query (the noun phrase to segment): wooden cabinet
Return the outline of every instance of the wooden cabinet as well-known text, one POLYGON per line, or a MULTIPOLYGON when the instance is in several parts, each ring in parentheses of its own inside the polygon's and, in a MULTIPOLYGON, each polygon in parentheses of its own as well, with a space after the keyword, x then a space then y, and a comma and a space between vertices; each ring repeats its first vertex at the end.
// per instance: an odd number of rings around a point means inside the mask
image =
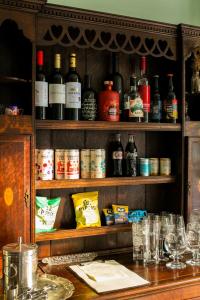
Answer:
POLYGON ((1 230, 0 235, 1 247, 7 243, 16 242, 18 237, 22 235, 24 242, 30 242, 31 238, 31 227, 30 210, 31 206, 30 169, 31 158, 30 153, 30 136, 16 135, 7 136, 0 136, 0 208, 0 224, 1 230))

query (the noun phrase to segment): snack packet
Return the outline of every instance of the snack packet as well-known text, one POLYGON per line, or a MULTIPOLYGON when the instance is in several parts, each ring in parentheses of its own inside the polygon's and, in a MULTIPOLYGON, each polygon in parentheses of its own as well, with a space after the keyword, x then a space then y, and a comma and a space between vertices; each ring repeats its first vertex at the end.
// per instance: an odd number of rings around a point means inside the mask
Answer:
POLYGON ((128 221, 131 223, 135 223, 140 222, 143 218, 147 216, 147 211, 145 210, 130 210, 128 213, 128 221))
POLYGON ((114 214, 115 224, 124 224, 128 223, 128 206, 122 205, 114 205, 113 203, 112 207, 114 214))
POLYGON ((73 201, 75 210, 77 229, 88 227, 100 227, 101 225, 100 217, 98 207, 98 193, 99 192, 95 191, 93 192, 89 192, 74 194, 72 196, 73 201))
POLYGON ((113 225, 115 221, 114 216, 113 210, 111 209, 106 208, 102 210, 104 211, 103 212, 105 217, 105 221, 106 225, 113 225))
POLYGON ((60 197, 49 199, 46 197, 36 196, 36 208, 35 225, 35 229, 36 233, 41 232, 48 232, 56 230, 54 227, 56 216, 60 202, 61 198, 60 197))

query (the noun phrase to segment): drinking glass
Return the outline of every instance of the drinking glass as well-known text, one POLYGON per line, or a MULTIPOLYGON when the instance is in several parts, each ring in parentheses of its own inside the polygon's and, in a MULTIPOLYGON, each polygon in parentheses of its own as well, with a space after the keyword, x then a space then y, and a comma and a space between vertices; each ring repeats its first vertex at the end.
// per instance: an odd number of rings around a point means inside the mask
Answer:
POLYGON ((143 243, 142 226, 142 222, 140 221, 141 222, 132 223, 132 232, 133 250, 133 260, 142 260, 143 258, 143 243))
POLYGON ((161 224, 160 228, 159 245, 159 261, 167 261, 169 260, 168 257, 165 256, 164 245, 165 235, 166 237, 167 231, 167 227, 169 224, 169 217, 168 219, 167 215, 161 215, 161 224))
POLYGON ((193 256, 192 259, 186 261, 187 264, 194 266, 200 266, 200 259, 198 253, 199 255, 200 241, 200 223, 188 223, 186 229, 186 239, 188 248, 192 251, 193 256))
POLYGON ((186 249, 186 242, 185 227, 179 227, 176 223, 175 227, 174 225, 168 225, 167 228, 167 233, 165 237, 165 242, 164 240, 165 247, 168 253, 172 254, 173 258, 173 261, 166 264, 167 267, 171 269, 182 269, 186 267, 186 263, 185 265, 184 263, 179 261, 179 255, 184 253, 184 252, 186 249))

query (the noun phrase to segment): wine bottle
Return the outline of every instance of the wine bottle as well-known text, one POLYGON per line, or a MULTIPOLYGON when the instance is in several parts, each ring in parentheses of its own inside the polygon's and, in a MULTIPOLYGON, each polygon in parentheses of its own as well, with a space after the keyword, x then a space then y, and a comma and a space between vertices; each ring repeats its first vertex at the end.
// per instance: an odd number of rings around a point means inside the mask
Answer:
POLYGON ((150 106, 150 86, 148 82, 148 79, 146 75, 146 57, 144 56, 141 57, 140 66, 140 78, 138 82, 140 96, 141 96, 143 102, 144 114, 144 122, 149 122, 150 106))
POLYGON ((159 75, 155 75, 154 78, 154 88, 152 100, 151 113, 151 120, 154 122, 161 122, 162 116, 162 104, 160 95, 159 90, 159 84, 158 79, 159 81, 159 75))
POLYGON ((119 134, 115 134, 115 136, 114 140, 112 144, 112 165, 111 176, 118 177, 122 176, 123 174, 123 147, 121 141, 121 135, 119 134))
POLYGON ((35 111, 36 119, 44 120, 47 118, 48 98, 48 83, 47 83, 45 74, 43 69, 44 63, 44 53, 42 50, 38 50, 40 51, 37 51, 37 68, 36 72, 35 91, 35 111))
POLYGON ((66 95, 66 119, 71 120, 80 120, 81 118, 81 80, 79 75, 76 70, 76 55, 77 54, 74 53, 70 54, 69 65, 69 70, 65 77, 66 95))
POLYGON ((176 123, 178 118, 177 101, 176 96, 174 90, 173 82, 172 77, 173 79, 173 74, 168 74, 168 91, 166 99, 164 101, 164 121, 170 123, 176 123))
POLYGON ((54 70, 51 77, 49 85, 49 103, 51 114, 51 119, 60 120, 64 120, 64 116, 65 96, 65 88, 64 81, 63 77, 61 73, 61 55, 57 53, 54 58, 54 70))
POLYGON ((126 176, 131 177, 137 176, 137 158, 138 154, 137 152, 137 148, 135 144, 134 136, 131 133, 130 135, 129 133, 128 142, 125 149, 125 164, 126 176))
POLYGON ((113 81, 113 91, 117 91, 119 94, 119 98, 120 104, 119 103, 120 112, 119 110, 120 116, 120 120, 124 119, 123 110, 124 89, 123 78, 121 74, 119 72, 119 55, 116 53, 112 53, 112 72, 111 79, 109 80, 113 81))
POLYGON ((129 99, 129 121, 140 122, 142 122, 144 117, 143 104, 143 102, 137 89, 137 81, 136 76, 132 75, 130 78, 130 91, 128 95, 129 99))
POLYGON ((85 75, 84 85, 84 89, 82 95, 82 110, 81 108, 82 115, 82 119, 85 120, 89 120, 93 121, 96 119, 97 115, 97 99, 95 91, 91 88, 91 76, 89 75, 85 75))

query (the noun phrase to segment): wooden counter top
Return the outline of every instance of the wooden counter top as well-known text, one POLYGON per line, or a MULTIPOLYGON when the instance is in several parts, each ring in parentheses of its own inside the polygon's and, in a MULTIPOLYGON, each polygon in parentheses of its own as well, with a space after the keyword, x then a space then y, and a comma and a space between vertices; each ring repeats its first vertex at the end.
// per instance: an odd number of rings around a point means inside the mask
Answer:
POLYGON ((114 259, 126 266, 129 269, 151 282, 150 285, 141 287, 117 291, 109 293, 98 294, 88 286, 69 269, 66 265, 52 266, 40 264, 40 266, 44 272, 67 278, 75 285, 75 291, 73 295, 70 299, 73 300, 106 300, 111 299, 115 300, 120 299, 136 299, 160 300, 158 299, 167 300, 200 299, 200 267, 192 267, 188 266, 182 270, 171 270, 166 268, 164 263, 157 266, 152 265, 145 267, 141 264, 136 264, 132 262, 132 254, 123 254, 115 256, 109 257, 109 259, 114 259))

